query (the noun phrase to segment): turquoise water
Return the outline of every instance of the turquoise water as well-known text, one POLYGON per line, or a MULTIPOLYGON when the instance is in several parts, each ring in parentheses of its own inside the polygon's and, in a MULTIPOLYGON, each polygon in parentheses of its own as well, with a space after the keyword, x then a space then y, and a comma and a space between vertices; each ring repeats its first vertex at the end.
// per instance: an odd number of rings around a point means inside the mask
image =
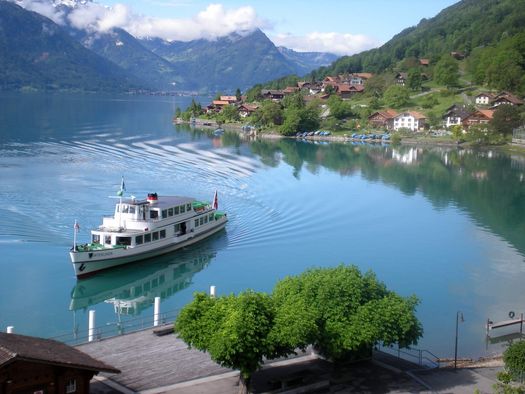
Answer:
MULTIPOLYGON (((364 270, 372 269, 390 288, 404 295, 415 294, 422 300, 417 312, 426 332, 419 345, 441 357, 453 357, 456 313, 462 311, 465 321, 459 326, 459 354, 463 357, 476 357, 501 351, 503 343, 486 344, 485 324, 488 317, 496 321, 506 319, 509 312, 524 313, 525 245, 525 160, 489 151, 480 152, 454 149, 374 146, 330 143, 316 144, 292 140, 247 141, 230 132, 217 139, 205 131, 172 125, 171 118, 177 106, 185 107, 192 98, 174 97, 133 97, 2 95, 0 99, 0 216, 0 329, 12 325, 18 333, 51 337, 86 329, 89 309, 97 310, 97 326, 153 316, 153 297, 161 296, 161 312, 174 311, 190 300, 194 291, 206 291, 214 284, 219 295, 249 289, 269 292, 278 279, 301 272, 309 267, 354 263, 364 270), (217 188, 220 208, 228 212, 230 220, 225 231, 202 243, 175 254, 104 273, 77 283, 67 254, 72 242, 74 219, 80 222, 79 241, 88 241, 90 228, 99 225, 103 215, 112 214, 114 200, 107 197, 117 192, 123 174, 128 192, 140 198, 149 192, 189 195, 210 200, 217 188)), ((199 98, 204 105, 209 98, 199 98)))

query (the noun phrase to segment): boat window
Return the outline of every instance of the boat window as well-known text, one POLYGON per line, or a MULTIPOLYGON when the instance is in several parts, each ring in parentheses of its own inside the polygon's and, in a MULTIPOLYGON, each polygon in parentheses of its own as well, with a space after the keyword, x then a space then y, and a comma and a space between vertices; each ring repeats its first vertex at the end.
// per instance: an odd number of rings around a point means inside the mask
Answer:
POLYGON ((131 237, 116 237, 116 244, 119 245, 131 245, 131 237))
POLYGON ((92 237, 92 243, 100 243, 100 235, 96 234, 93 234, 92 237))
POLYGON ((205 216, 204 219, 204 223, 207 223, 208 221, 208 216, 205 216))
POLYGON ((162 230, 160 230, 160 238, 163 239, 161 238, 166 238, 166 230, 164 229, 162 230))
POLYGON ((154 210, 151 210, 150 213, 150 218, 153 219, 157 219, 158 217, 158 211, 154 210))
POLYGON ((201 216, 199 222, 200 220, 200 225, 203 225, 204 223, 204 218, 202 217, 201 216))
POLYGON ((209 215, 209 218, 210 222, 213 221, 214 215, 213 217, 213 213, 209 215))
POLYGON ((168 211, 168 216, 171 216, 169 217, 173 216, 173 208, 169 208, 168 211))
POLYGON ((181 229, 180 223, 176 224, 174 226, 174 233, 177 234, 181 229))
POLYGON ((164 219, 168 217, 168 213, 167 210, 162 210, 162 218, 164 219))
POLYGON ((128 213, 128 205, 121 205, 121 212, 124 213, 128 213))
POLYGON ((111 244, 111 235, 105 235, 104 240, 105 244, 111 244))
POLYGON ((151 233, 147 233, 145 234, 144 235, 144 241, 145 243, 150 242, 151 242, 151 233))
POLYGON ((143 244, 143 236, 141 235, 137 236, 136 236, 135 240, 135 244, 138 245, 143 244))
POLYGON ((180 213, 185 213, 185 205, 181 205, 183 206, 180 206, 180 213))
POLYGON ((154 232, 152 237, 153 241, 155 241, 159 239, 159 232, 154 232))
POLYGON ((191 208, 192 206, 189 202, 186 206, 187 211, 191 211, 191 208))
POLYGON ((198 227, 199 225, 199 220, 197 219, 195 219, 195 227, 198 227))
POLYGON ((69 379, 66 384, 66 393, 69 394, 77 392, 77 387, 76 380, 74 379, 69 379))
POLYGON ((156 278, 154 278, 151 283, 152 284, 152 288, 154 288, 158 287, 158 279, 156 278))
POLYGON ((135 212, 135 206, 129 206, 129 212, 130 214, 134 214, 135 212))

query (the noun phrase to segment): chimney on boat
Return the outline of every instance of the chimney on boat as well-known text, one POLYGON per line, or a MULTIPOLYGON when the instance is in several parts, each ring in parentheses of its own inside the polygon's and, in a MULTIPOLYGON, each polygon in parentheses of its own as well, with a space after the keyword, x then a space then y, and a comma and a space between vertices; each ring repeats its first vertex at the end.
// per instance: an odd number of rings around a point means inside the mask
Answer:
POLYGON ((158 196, 157 193, 148 193, 147 197, 147 201, 151 204, 155 204, 158 200, 158 196))

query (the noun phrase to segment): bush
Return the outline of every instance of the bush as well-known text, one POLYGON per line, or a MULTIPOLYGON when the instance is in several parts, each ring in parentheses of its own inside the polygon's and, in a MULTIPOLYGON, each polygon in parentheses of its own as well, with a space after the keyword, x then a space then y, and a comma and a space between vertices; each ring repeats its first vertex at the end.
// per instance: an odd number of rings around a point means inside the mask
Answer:
POLYGON ((525 341, 520 341, 512 344, 507 348, 503 354, 503 360, 505 364, 506 369, 514 381, 515 380, 522 379, 523 375, 525 372, 525 341))
POLYGON ((401 142, 402 138, 400 134, 398 133, 393 133, 391 137, 391 141, 393 145, 399 145, 401 142))

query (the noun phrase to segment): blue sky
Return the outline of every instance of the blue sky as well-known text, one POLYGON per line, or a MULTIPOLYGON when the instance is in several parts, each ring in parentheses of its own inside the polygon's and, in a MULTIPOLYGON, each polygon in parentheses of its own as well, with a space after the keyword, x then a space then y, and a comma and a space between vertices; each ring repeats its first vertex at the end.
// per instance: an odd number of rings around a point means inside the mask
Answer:
POLYGON ((326 51, 341 55, 355 53, 381 45, 405 28, 416 25, 422 18, 430 18, 459 0, 323 0, 319 1, 279 0, 255 0, 251 1, 231 0, 212 2, 201 0, 95 0, 68 16, 61 15, 52 8, 46 9, 43 4, 46 0, 12 0, 25 4, 25 7, 46 14, 58 23, 71 23, 77 27, 102 31, 115 27, 122 27, 137 37, 155 36, 170 40, 187 41, 200 38, 213 39, 235 32, 247 32, 260 27, 275 44, 301 51, 326 51))

